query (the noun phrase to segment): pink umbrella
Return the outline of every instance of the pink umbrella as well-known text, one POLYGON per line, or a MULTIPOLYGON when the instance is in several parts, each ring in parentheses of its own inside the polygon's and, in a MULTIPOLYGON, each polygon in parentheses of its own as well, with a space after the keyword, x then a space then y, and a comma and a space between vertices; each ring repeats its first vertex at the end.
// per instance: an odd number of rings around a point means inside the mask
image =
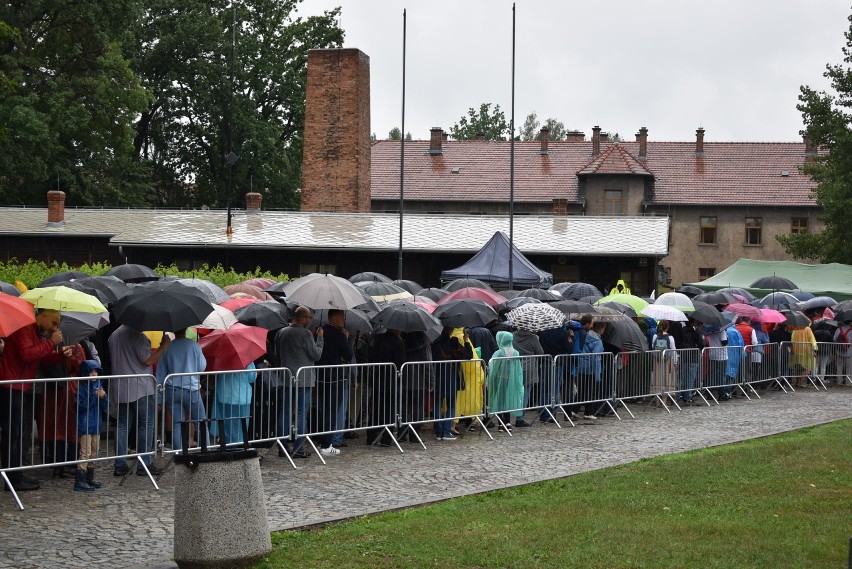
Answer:
POLYGON ((762 310, 756 307, 741 303, 731 303, 725 306, 725 311, 742 316, 746 316, 753 319, 755 318, 759 318, 762 310))
POLYGON ((423 296, 414 296, 411 300, 411 302, 418 303, 422 303, 427 304, 433 306, 437 306, 437 302, 429 297, 423 296))
POLYGON ((232 298, 219 304, 221 306, 232 311, 236 311, 237 309, 248 305, 256 302, 260 302, 260 300, 254 297, 245 297, 241 298, 232 298))
POLYGON ((261 300, 274 300, 271 296, 256 286, 243 283, 225 286, 224 291, 230 295, 237 293, 242 293, 247 294, 261 300))
POLYGON ((730 293, 732 296, 736 298, 739 302, 744 304, 748 304, 749 302, 748 298, 740 294, 734 293, 730 293))
POLYGON ((755 321, 767 323, 780 323, 786 321, 786 316, 776 310, 772 309, 760 309, 760 316, 751 318, 755 321))
POLYGON ((473 300, 480 300, 491 306, 495 306, 503 303, 507 301, 505 297, 493 291, 480 288, 466 287, 452 292, 438 301, 438 305, 444 305, 454 300, 464 299, 473 300))
POLYGON ((414 302, 414 304, 430 313, 431 314, 437 307, 438 306, 434 304, 430 304, 423 302, 414 302))
POLYGON ((254 286, 262 290, 264 290, 270 286, 279 282, 270 278, 257 277, 243 281, 242 284, 254 286))

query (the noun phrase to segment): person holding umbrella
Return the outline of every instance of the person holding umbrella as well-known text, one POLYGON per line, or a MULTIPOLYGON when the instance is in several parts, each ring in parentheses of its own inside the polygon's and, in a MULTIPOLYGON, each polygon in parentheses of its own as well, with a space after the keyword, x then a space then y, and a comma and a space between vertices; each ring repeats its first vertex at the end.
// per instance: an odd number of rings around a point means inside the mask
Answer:
MULTIPOLYGON (((275 346, 281 365, 288 368, 296 380, 296 432, 300 434, 307 432, 308 415, 312 401, 312 389, 315 385, 315 376, 312 370, 298 374, 300 368, 314 366, 322 355, 324 344, 324 332, 322 328, 317 329, 316 339, 308 328, 312 318, 311 309, 300 305, 295 311, 294 318, 289 326, 280 330, 275 337, 275 346)), ((301 436, 295 440, 291 456, 295 458, 306 458, 311 455, 303 449, 304 437, 301 436)), ((285 418, 288 425, 290 422, 291 401, 285 401, 285 418)))
POLYGON ((835 332, 833 340, 838 345, 837 350, 837 369, 836 384, 839 386, 850 383, 852 372, 852 349, 850 349, 850 336, 852 336, 852 311, 843 311, 839 313, 839 319, 842 323, 835 332))
MULTIPOLYGON (((207 420, 205 407, 200 394, 200 374, 205 371, 207 362, 198 343, 186 337, 187 327, 174 333, 176 338, 170 343, 160 360, 156 373, 157 381, 161 386, 170 374, 190 374, 173 377, 165 391, 165 403, 171 413, 173 423, 172 427, 173 449, 178 450, 182 448, 182 423, 190 423, 207 420)), ((208 435, 206 444, 210 444, 208 435)))
MULTIPOLYGON (((323 431, 329 432, 320 439, 321 448, 320 452, 326 455, 340 454, 339 449, 333 446, 334 440, 332 432, 345 428, 346 405, 349 386, 349 368, 334 367, 318 370, 317 385, 317 405, 318 423, 323 431)), ((354 339, 345 328, 345 314, 344 310, 330 309, 327 322, 322 326, 324 341, 321 355, 316 365, 321 366, 338 366, 351 363, 354 356, 353 345, 354 339)), ((341 439, 337 445, 343 444, 341 439)))
POLYGON ((455 406, 457 394, 459 390, 461 368, 457 360, 469 360, 473 358, 473 353, 466 333, 463 334, 463 344, 452 335, 454 330, 453 326, 445 326, 441 334, 432 345, 432 359, 436 362, 435 367, 434 415, 440 419, 434 422, 436 440, 443 441, 453 441, 457 439, 451 432, 453 425, 452 419, 455 415, 455 406))

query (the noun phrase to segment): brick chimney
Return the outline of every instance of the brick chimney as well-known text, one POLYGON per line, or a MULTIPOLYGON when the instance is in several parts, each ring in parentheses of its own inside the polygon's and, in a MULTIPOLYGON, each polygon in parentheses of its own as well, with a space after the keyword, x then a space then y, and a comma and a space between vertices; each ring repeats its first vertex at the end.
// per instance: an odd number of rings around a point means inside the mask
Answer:
POLYGON ((696 137, 695 156, 699 157, 704 156, 704 136, 705 130, 700 127, 696 131, 696 137))
POLYGON ((600 154, 601 136, 601 127, 595 125, 592 130, 593 131, 592 140, 592 156, 597 156, 600 154))
POLYGON ((434 127, 430 129, 431 138, 430 136, 430 144, 429 155, 442 155, 442 142, 444 139, 444 133, 440 127, 434 127))
POLYGON ((485 135, 484 131, 478 131, 476 135, 476 140, 485 140, 485 135))
POLYGON ((555 215, 567 215, 567 207, 568 203, 567 199, 560 198, 552 199, 552 213, 555 215))
POLYGON ((639 142, 639 154, 638 156, 639 160, 647 160, 647 149, 648 129, 645 127, 641 127, 636 135, 636 141, 639 142))
POLYGON ((542 155, 546 155, 550 152, 548 151, 549 135, 549 128, 545 126, 541 128, 539 136, 540 144, 541 144, 540 153, 542 155))
POLYGON ((817 152, 808 134, 804 134, 803 137, 803 141, 805 148, 805 162, 814 162, 817 156, 817 152))
POLYGON ((566 134, 566 141, 571 142, 585 142, 585 134, 580 131, 568 131, 566 134))
POLYGON ((48 228, 60 228, 64 227, 65 193, 61 191, 47 191, 48 213, 48 220, 47 224, 48 228))
POLYGON ((245 195, 246 203, 246 208, 245 212, 247 215, 252 214, 256 214, 260 212, 262 199, 262 194, 255 192, 250 192, 245 195))

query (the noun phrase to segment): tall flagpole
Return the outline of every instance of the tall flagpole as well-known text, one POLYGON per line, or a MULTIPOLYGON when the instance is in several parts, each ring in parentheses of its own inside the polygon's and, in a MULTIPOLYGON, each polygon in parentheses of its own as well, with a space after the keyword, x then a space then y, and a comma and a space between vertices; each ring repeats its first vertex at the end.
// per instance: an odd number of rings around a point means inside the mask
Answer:
POLYGON ((515 151, 514 153, 515 123, 515 5, 513 2, 512 13, 512 55, 511 104, 510 129, 510 189, 509 212, 509 253, 508 276, 508 285, 509 289, 513 289, 513 245, 514 229, 513 225, 514 205, 514 165, 515 151))
POLYGON ((403 13, 403 54, 402 77, 402 105, 400 159, 400 176, 399 199, 399 239, 398 262, 398 279, 403 280, 403 230, 404 208, 404 190, 405 136, 405 88, 406 70, 405 66, 406 62, 406 11, 404 8, 403 13))

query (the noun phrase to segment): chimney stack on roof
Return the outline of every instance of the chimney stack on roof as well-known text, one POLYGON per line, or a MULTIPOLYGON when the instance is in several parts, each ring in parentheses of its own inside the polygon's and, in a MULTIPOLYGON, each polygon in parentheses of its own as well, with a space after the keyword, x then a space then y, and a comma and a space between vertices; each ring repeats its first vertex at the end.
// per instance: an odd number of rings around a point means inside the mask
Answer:
POLYGON ((705 130, 700 127, 696 131, 696 135, 695 156, 700 157, 704 156, 704 136, 705 130))
POLYGON ((541 144, 540 153, 542 155, 547 155, 549 152, 548 148, 549 138, 549 128, 545 126, 541 128, 539 136, 540 144, 541 144))
POLYGON ((47 191, 48 213, 48 219, 47 224, 48 228, 60 228, 64 227, 64 206, 66 193, 60 191, 47 191))
POLYGON ((431 136, 430 140, 430 144, 429 155, 442 155, 442 142, 444 139, 444 133, 440 127, 434 127, 430 129, 431 136))
POLYGON ((647 151, 648 129, 643 126, 636 135, 636 141, 639 142, 639 154, 638 156, 639 160, 647 160, 647 151))
POLYGON ((593 133, 592 138, 592 156, 597 156, 600 154, 601 134, 601 127, 596 125, 592 128, 593 133))
POLYGON ((478 131, 476 135, 476 140, 485 140, 485 135, 484 131, 478 131))
POLYGON ((813 144, 809 135, 803 135, 803 140, 805 147, 805 162, 814 162, 816 158, 817 154, 816 149, 813 144))
POLYGON ((255 192, 249 192, 245 194, 246 204, 246 208, 245 212, 247 215, 260 213, 261 208, 262 194, 255 192))
POLYGON ((571 142, 585 142, 585 134, 580 131, 568 131, 566 134, 566 141, 571 142))

